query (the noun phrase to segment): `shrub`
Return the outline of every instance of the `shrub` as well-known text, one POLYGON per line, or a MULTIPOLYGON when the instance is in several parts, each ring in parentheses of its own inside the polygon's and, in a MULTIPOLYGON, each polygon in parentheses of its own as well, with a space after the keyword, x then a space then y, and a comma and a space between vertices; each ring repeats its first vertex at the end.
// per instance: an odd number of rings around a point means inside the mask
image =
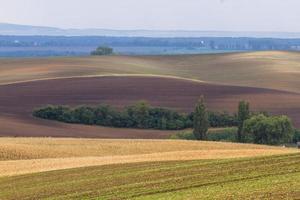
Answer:
POLYGON ((59 106, 53 106, 51 105, 40 109, 38 109, 33 112, 33 115, 37 117, 46 119, 55 120, 64 121, 63 116, 64 113, 69 111, 70 110, 69 107, 59 106))
POLYGON ((235 127, 228 127, 230 128, 213 129, 209 131, 208 136, 208 140, 211 141, 221 141, 232 142, 236 142, 237 130, 237 128, 235 127))
POLYGON ((197 140, 195 136, 192 131, 181 131, 183 132, 179 132, 170 136, 170 139, 174 139, 185 140, 197 140))
POLYGON ((292 125, 291 120, 286 116, 274 116, 268 117, 262 114, 256 116, 254 116, 244 122, 244 130, 243 130, 247 135, 246 140, 249 142, 253 142, 259 144, 269 144, 273 145, 286 143, 291 142, 294 133, 294 129, 292 125))
MULTIPOLYGON (((212 129, 211 129, 208 131, 206 140, 211 141, 220 141, 235 142, 236 140, 237 128, 233 127, 228 128, 212 129)), ((171 135, 170 139, 174 139, 191 140, 196 140, 196 139, 192 131, 188 130, 190 131, 184 131, 171 135)))

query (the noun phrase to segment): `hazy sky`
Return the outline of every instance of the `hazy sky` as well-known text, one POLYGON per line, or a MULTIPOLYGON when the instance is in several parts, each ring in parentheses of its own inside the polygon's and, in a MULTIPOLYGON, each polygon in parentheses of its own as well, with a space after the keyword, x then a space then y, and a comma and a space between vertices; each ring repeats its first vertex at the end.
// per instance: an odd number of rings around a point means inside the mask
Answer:
POLYGON ((62 28, 96 28, 119 29, 136 29, 187 30, 216 30, 239 31, 269 31, 300 32, 300 0, 0 0, 0 22, 37 25, 61 27, 62 28))

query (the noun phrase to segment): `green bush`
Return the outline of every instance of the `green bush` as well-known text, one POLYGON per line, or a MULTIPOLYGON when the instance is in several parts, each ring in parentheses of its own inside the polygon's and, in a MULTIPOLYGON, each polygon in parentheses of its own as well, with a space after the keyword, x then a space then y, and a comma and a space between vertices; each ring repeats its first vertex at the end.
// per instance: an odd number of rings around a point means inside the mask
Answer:
POLYGON ((38 117, 52 120, 65 121, 63 117, 65 113, 69 111, 70 109, 69 107, 61 106, 54 106, 50 105, 40 109, 35 110, 33 114, 35 115, 33 116, 38 116, 38 117))
POLYGON ((197 140, 195 136, 192 131, 181 131, 183 132, 179 132, 170 136, 170 139, 174 139, 185 140, 197 140))
POLYGON ((243 132, 245 133, 246 137, 246 142, 251 142, 259 144, 269 144, 274 145, 288 143, 292 141, 294 133, 294 129, 292 125, 291 120, 286 116, 273 116, 269 117, 262 114, 256 116, 254 116, 244 122, 244 127, 243 132))
MULTIPOLYGON (((235 142, 236 140, 237 128, 235 127, 229 127, 229 128, 211 129, 208 131, 207 138, 208 141, 220 141, 235 142)), ((191 140, 196 140, 196 139, 192 131, 190 130, 188 131, 184 131, 174 134, 170 136, 170 139, 174 139, 191 140)))
POLYGON ((235 127, 230 127, 232 128, 228 128, 214 129, 210 130, 208 134, 208 140, 213 141, 223 141, 232 142, 236 142, 237 128, 235 127))

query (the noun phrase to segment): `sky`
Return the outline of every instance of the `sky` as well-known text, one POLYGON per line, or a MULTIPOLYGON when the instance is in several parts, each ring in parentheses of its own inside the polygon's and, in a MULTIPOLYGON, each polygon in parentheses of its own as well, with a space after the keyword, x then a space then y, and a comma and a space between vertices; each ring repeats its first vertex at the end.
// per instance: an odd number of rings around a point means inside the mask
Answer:
POLYGON ((211 31, 258 31, 293 32, 300 32, 300 14, 299 10, 300 6, 300 0, 0 0, 0 22, 32 25, 49 26, 63 28, 95 28, 132 30, 136 29, 159 30, 188 30, 211 31))

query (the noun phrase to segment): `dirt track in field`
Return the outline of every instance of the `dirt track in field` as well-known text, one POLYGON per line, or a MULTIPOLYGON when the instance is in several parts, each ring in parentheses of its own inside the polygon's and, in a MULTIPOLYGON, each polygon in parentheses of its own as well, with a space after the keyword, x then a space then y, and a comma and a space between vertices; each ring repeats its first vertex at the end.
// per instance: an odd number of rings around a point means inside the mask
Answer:
POLYGON ((118 77, 114 76, 103 77, 75 78, 39 81, 37 81, 0 86, 0 124, 1 128, 0 133, 1 136, 42 136, 65 137, 115 138, 166 138, 173 132, 168 132, 149 130, 116 129, 91 126, 74 125, 36 119, 31 116, 32 109, 49 104, 66 105, 74 106, 83 104, 94 105, 102 103, 106 103, 120 107, 131 104, 140 100, 148 100, 152 105, 172 108, 179 111, 188 112, 192 110, 199 96, 204 95, 208 104, 209 110, 235 112, 238 103, 241 99, 250 101, 253 110, 262 110, 271 112, 275 114, 286 114, 290 116, 298 127, 300 126, 300 94, 285 92, 274 90, 244 87, 228 86, 215 85, 172 78, 152 77, 122 76, 118 77))

